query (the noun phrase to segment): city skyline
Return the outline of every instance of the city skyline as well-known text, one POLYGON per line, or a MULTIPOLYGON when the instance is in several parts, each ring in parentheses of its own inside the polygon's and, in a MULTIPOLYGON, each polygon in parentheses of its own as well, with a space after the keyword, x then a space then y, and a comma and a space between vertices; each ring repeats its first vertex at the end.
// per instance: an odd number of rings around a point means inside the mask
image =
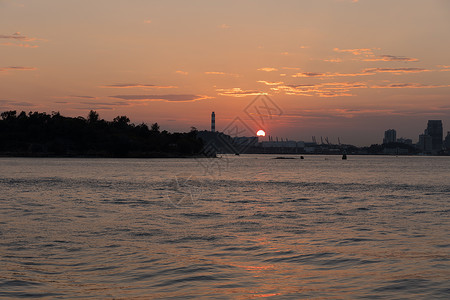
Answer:
POLYGON ((98 111, 103 118, 111 120, 118 115, 127 115, 133 123, 158 123, 164 129, 171 131, 188 131, 192 125, 201 130, 209 130, 212 110, 216 113, 216 131, 223 131, 237 116, 250 123, 244 110, 258 94, 268 95, 283 112, 265 124, 265 134, 295 140, 310 141, 312 136, 328 136, 330 140, 360 146, 381 143, 385 129, 394 128, 399 136, 417 141, 429 120, 442 120, 445 134, 450 130, 450 70, 449 48, 450 2, 443 0, 422 1, 416 0, 385 1, 348 0, 300 1, 287 0, 280 2, 263 0, 231 1, 98 1, 92 2, 44 0, 40 1, 0 0, 0 110, 60 112, 70 116, 86 116, 90 110, 98 111))

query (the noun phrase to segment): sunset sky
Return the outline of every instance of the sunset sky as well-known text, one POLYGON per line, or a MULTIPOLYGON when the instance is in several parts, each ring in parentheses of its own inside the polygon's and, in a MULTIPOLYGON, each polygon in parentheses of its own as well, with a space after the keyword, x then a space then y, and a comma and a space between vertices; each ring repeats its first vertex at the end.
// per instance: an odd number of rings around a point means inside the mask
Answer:
POLYGON ((159 123, 162 129, 170 131, 188 131, 192 125, 200 130, 209 129, 211 111, 216 111, 216 130, 225 130, 238 117, 250 130, 264 129, 268 135, 297 140, 311 141, 311 137, 329 137, 329 141, 365 145, 382 142, 384 130, 396 128, 398 137, 411 138, 416 143, 429 118, 443 120, 445 133, 450 130, 450 0, 229 0, 225 1, 197 0, 88 0, 0 0, 0 111, 10 110, 47 112, 58 111, 67 116, 86 116, 91 109, 99 112, 101 118, 110 120, 118 115, 127 115, 133 123, 159 123), (280 109, 265 117, 264 124, 256 122, 257 115, 245 111, 258 94, 264 94, 280 109))

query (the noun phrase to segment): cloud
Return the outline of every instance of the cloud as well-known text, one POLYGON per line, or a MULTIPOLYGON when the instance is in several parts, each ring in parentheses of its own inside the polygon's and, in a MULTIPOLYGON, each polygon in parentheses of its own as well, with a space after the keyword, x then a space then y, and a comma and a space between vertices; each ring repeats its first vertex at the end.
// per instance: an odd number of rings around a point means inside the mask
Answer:
POLYGON ((337 63, 342 62, 342 59, 338 58, 332 58, 330 59, 325 59, 322 61, 328 62, 332 62, 337 63))
POLYGON ((108 102, 98 102, 94 101, 90 102, 84 101, 85 102, 80 102, 80 104, 98 105, 107 106, 125 106, 129 105, 129 103, 124 101, 108 102))
POLYGON ((259 71, 269 72, 278 71, 278 69, 270 67, 266 67, 257 69, 259 71))
POLYGON ((405 57, 401 56, 385 55, 381 55, 379 56, 375 56, 372 58, 368 58, 363 60, 366 61, 396 61, 411 62, 415 62, 419 61, 418 59, 414 58, 405 57))
POLYGON ((222 24, 218 27, 222 29, 227 29, 231 28, 231 26, 227 24, 222 24))
POLYGON ((152 22, 152 21, 148 19, 149 20, 144 20, 144 23, 147 24, 151 24, 152 22))
POLYGON ((31 70, 37 70, 37 68, 31 67, 15 66, 10 66, 8 67, 4 67, 0 68, 0 72, 4 72, 12 70, 26 70, 24 71, 31 70))
POLYGON ((353 73, 333 73, 329 72, 325 73, 311 72, 303 72, 292 75, 292 77, 297 78, 321 78, 342 77, 351 77, 364 76, 371 75, 375 74, 375 72, 353 73))
POLYGON ((16 32, 16 33, 9 35, 0 35, 0 39, 9 39, 13 40, 28 41, 33 41, 37 39, 35 38, 31 38, 21 34, 20 32, 16 32))
POLYGON ((308 72, 305 72, 301 73, 297 73, 291 76, 295 78, 296 77, 322 77, 327 75, 324 73, 308 72))
POLYGON ((96 99, 98 98, 93 96, 77 95, 72 95, 65 98, 75 98, 90 99, 96 99))
POLYGON ((165 95, 121 95, 109 96, 115 98, 132 101, 157 101, 178 102, 187 102, 203 100, 207 99, 211 99, 214 97, 210 97, 205 95, 182 94, 181 94, 169 94, 165 95))
POLYGON ((23 107, 32 107, 36 106, 35 104, 28 102, 19 101, 11 100, 0 99, 0 107, 4 108, 23 107))
POLYGON ((365 88, 369 87, 364 83, 358 82, 333 82, 329 83, 312 84, 290 85, 281 85, 270 89, 276 92, 282 92, 287 95, 304 96, 333 97, 346 96, 353 96, 350 91, 353 89, 365 88))
POLYGON ((435 88, 450 87, 450 85, 429 85, 418 83, 390 83, 392 84, 382 85, 376 85, 370 87, 372 88, 435 88))
POLYGON ((350 53, 354 55, 363 55, 372 56, 373 54, 373 49, 369 48, 365 48, 347 49, 343 49, 335 48, 333 49, 335 52, 344 53, 350 53))
POLYGON ((183 75, 188 75, 189 73, 185 71, 180 70, 176 70, 178 71, 175 71, 175 73, 183 75))
POLYGON ((280 85, 284 84, 284 82, 271 82, 260 80, 262 81, 256 81, 259 83, 263 83, 263 84, 271 86, 280 85))
POLYGON ((238 97, 253 96, 264 94, 264 93, 261 92, 256 90, 243 90, 240 88, 232 88, 228 89, 217 89, 218 94, 224 96, 238 97))
POLYGON ((440 71, 450 71, 450 66, 444 65, 440 65, 437 67, 441 68, 440 71))
POLYGON ((362 71, 365 73, 372 73, 370 74, 377 73, 392 73, 398 75, 405 73, 412 73, 429 72, 430 70, 419 68, 368 68, 362 71))
POLYGON ((36 45, 22 44, 21 42, 20 44, 14 43, 1 43, 0 45, 7 46, 13 46, 27 48, 37 48, 40 46, 36 45))
POLYGON ((239 74, 229 73, 222 72, 218 71, 207 71, 209 72, 205 72, 205 74, 210 75, 223 75, 237 77, 241 76, 239 74))
POLYGON ((176 86, 162 86, 150 84, 131 83, 126 83, 128 84, 114 84, 101 86, 101 88, 144 88, 162 89, 171 88, 179 88, 176 86))

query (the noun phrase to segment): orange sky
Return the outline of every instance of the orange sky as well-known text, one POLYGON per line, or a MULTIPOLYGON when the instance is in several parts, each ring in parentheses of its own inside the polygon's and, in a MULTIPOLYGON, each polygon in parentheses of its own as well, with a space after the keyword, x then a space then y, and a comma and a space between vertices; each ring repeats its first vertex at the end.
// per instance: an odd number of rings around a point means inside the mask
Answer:
POLYGON ((187 131, 191 126, 209 130, 210 111, 216 111, 216 130, 226 130, 238 117, 251 131, 262 127, 269 135, 298 140, 311 141, 311 136, 329 137, 330 141, 366 145, 381 143, 385 129, 396 128, 398 137, 412 138, 415 143, 430 119, 443 119, 444 131, 450 131, 450 2, 446 0, 239 0, 216 1, 204 0, 131 0, 127 1, 107 0, 42 0, 38 1, 0 0, 0 110, 58 111, 67 116, 86 116, 91 109, 99 111, 100 117, 110 120, 118 115, 127 115, 134 122, 159 123, 162 129, 173 131, 187 131), (266 94, 280 110, 270 117, 266 114, 264 124, 257 122, 254 112, 248 115, 248 107, 259 93, 266 94))

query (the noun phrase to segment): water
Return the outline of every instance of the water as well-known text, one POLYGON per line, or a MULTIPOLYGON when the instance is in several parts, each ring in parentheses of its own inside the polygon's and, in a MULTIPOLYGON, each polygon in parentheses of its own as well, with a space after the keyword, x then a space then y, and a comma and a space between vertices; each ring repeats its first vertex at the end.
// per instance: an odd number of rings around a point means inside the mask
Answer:
POLYGON ((450 179, 450 157, 350 157, 346 162, 335 156, 306 156, 304 160, 276 160, 274 155, 225 156, 220 159, 59 159, 0 158, 0 298, 79 298, 248 299, 262 298, 285 299, 345 299, 352 298, 397 299, 448 299, 450 295, 450 179))

